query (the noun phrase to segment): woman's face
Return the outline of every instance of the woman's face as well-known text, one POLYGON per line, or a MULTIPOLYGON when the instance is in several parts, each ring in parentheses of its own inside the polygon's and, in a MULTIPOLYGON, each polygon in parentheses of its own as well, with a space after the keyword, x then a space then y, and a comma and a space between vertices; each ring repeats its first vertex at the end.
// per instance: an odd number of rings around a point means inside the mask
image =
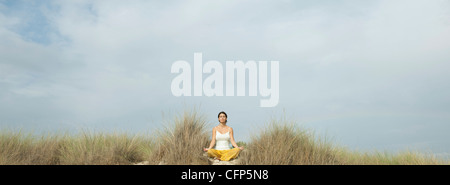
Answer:
POLYGON ((224 115, 226 114, 220 114, 218 120, 220 121, 218 122, 225 123, 227 119, 228 118, 224 115))

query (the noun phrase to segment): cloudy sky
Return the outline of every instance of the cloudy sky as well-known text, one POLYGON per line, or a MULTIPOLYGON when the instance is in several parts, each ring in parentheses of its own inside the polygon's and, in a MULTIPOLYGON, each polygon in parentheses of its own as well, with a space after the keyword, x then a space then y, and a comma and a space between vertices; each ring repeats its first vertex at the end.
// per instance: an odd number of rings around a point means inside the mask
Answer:
POLYGON ((161 128, 165 121, 186 108, 196 107, 206 116, 212 127, 217 124, 217 113, 223 110, 228 113, 230 126, 234 127, 236 140, 247 140, 272 117, 285 116, 301 125, 333 138, 335 142, 353 149, 402 151, 411 148, 443 155, 450 153, 450 59, 450 2, 446 0, 428 0, 310 1, 138 1, 38 1, 0 0, 0 129, 6 128, 42 131, 89 129, 93 130, 139 132, 161 128), (177 75, 170 72, 174 61, 184 60, 193 65, 194 52, 202 52, 203 61, 216 60, 224 65, 227 60, 279 61, 279 103, 276 107, 264 108, 258 106, 262 96, 176 97, 171 93, 171 82, 177 75))

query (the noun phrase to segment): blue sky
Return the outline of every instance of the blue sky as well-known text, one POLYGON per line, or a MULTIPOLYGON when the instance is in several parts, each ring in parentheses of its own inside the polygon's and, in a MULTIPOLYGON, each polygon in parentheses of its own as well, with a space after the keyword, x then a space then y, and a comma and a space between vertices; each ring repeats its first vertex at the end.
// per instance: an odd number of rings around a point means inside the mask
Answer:
POLYGON ((450 101, 449 64, 450 54, 450 3, 444 0, 428 1, 421 0, 321 1, 213 1, 160 1, 12 1, 0 0, 0 127, 42 131, 89 128, 104 131, 120 131, 137 132, 162 128, 164 120, 188 107, 198 106, 211 123, 211 129, 216 123, 217 113, 223 110, 229 114, 229 125, 235 129, 235 139, 247 141, 272 116, 286 116, 302 125, 334 138, 336 142, 352 149, 400 151, 409 148, 430 151, 443 156, 450 154, 450 101), (177 75, 170 72, 172 62, 183 60, 193 63, 194 52, 202 52, 204 61, 215 60, 224 63, 228 60, 275 60, 280 62, 280 101, 275 108, 259 108, 260 97, 174 97, 171 92, 171 81, 177 75))

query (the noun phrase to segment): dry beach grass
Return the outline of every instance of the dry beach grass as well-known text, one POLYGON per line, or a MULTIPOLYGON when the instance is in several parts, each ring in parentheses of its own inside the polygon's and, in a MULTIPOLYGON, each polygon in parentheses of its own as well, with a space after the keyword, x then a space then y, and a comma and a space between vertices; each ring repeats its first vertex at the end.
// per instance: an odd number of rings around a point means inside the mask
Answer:
POLYGON ((0 131, 0 164, 7 165, 23 164, 30 165, 66 165, 70 164, 93 165, 169 164, 206 165, 212 164, 269 165, 384 165, 413 165, 436 164, 449 164, 448 162, 435 157, 430 154, 426 155, 422 153, 411 151, 407 151, 397 154, 382 152, 364 152, 352 151, 341 146, 337 146, 325 138, 315 135, 313 131, 298 127, 297 122, 284 119, 271 119, 260 132, 254 134, 250 142, 246 143, 240 142, 238 146, 245 145, 245 148, 237 159, 230 162, 215 161, 208 158, 202 150, 203 147, 208 147, 210 140, 210 129, 204 116, 195 111, 186 111, 169 121, 168 126, 154 134, 139 134, 133 135, 121 133, 99 133, 84 131, 79 134, 72 135, 68 134, 49 134, 42 136, 37 136, 19 131, 0 131))
POLYGON ((168 127, 161 131, 158 131, 158 137, 156 149, 155 151, 149 160, 151 164, 166 164, 170 165, 187 164, 206 165, 210 163, 207 157, 203 155, 203 149, 209 142, 209 137, 207 127, 207 123, 205 117, 198 114, 197 111, 186 111, 181 115, 176 116, 172 123, 167 123, 168 127))
POLYGON ((125 134, 119 134, 115 133, 109 134, 82 132, 81 134, 73 135, 66 134, 56 135, 49 134, 49 135, 38 137, 31 134, 25 134, 21 132, 7 132, 3 131, 0 135, 0 164, 6 165, 13 164, 20 164, 55 165, 70 165, 74 164, 85 165, 101 165, 130 164, 148 159, 153 145, 150 139, 144 136, 136 135, 132 136, 125 134))

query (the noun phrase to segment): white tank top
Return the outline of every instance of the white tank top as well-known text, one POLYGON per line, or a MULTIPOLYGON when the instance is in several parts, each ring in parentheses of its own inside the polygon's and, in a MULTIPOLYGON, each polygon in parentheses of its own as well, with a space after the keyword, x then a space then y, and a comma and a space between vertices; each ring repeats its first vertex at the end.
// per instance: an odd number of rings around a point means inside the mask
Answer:
POLYGON ((218 150, 227 150, 231 149, 230 144, 230 139, 229 130, 227 133, 223 134, 216 130, 216 142, 215 149, 218 150))

